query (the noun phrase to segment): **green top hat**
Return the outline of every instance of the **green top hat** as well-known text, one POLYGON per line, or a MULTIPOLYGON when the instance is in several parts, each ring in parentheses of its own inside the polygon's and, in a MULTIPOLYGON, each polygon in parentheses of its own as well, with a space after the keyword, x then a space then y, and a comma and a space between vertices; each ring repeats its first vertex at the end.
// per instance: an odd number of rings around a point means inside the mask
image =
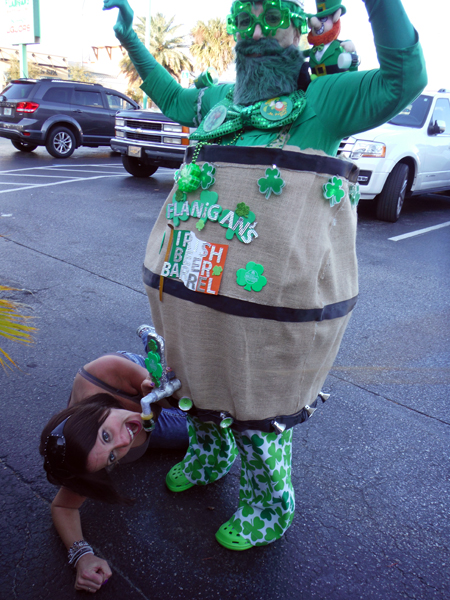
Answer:
POLYGON ((341 4, 340 0, 316 0, 316 4, 317 14, 308 16, 314 16, 319 18, 328 16, 340 9, 342 10, 342 15, 346 13, 346 8, 341 4))

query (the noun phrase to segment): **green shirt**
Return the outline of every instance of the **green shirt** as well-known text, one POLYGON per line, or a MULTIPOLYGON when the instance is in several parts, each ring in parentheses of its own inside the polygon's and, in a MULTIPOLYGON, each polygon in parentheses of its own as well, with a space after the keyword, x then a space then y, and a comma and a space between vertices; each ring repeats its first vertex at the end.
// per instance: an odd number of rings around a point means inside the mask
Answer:
MULTIPOLYGON (((426 85, 426 71, 420 43, 409 48, 399 49, 376 47, 381 68, 369 71, 349 72, 320 77, 310 84, 306 93, 307 106, 291 127, 289 143, 302 149, 311 148, 335 156, 342 138, 373 128, 389 120, 416 98, 426 85)), ((177 122, 191 127, 199 124, 198 117, 204 118, 211 108, 225 97, 232 84, 202 89, 183 89, 158 63, 140 87, 156 102, 165 115, 177 122)), ((245 131, 235 144, 247 146, 265 146, 277 137, 278 129, 267 131, 254 129, 245 131)))

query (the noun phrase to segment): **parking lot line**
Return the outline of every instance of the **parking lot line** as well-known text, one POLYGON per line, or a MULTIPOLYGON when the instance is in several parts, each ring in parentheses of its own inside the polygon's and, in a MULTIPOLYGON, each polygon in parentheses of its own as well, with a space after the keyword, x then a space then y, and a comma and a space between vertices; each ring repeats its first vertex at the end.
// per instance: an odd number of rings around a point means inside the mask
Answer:
POLYGON ((24 173, 18 174, 14 173, 0 172, 0 177, 2 176, 19 177, 23 178, 24 177, 45 178, 49 178, 60 179, 64 177, 70 177, 76 179, 78 179, 74 176, 54 175, 50 175, 28 174, 22 174, 24 173))
POLYGON ((25 187, 21 187, 5 190, 0 190, 0 194, 19 191, 32 189, 36 188, 47 187, 53 186, 82 181, 91 181, 96 179, 100 179, 108 177, 123 177, 123 174, 112 174, 110 173, 106 175, 100 175, 96 177, 92 177, 78 178, 68 179, 61 181, 49 183, 37 184, 29 185, 25 187))
POLYGON ((417 236, 442 228, 450 226, 450 220, 448 222, 418 230, 405 234, 393 237, 388 239, 395 242, 405 239, 417 236))

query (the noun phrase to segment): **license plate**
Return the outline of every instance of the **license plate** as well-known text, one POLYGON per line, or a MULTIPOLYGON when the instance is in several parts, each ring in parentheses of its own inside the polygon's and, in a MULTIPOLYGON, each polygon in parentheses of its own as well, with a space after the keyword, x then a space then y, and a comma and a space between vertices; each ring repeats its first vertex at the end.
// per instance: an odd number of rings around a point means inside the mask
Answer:
POLYGON ((12 109, 10 108, 5 107, 4 110, 4 114, 5 116, 9 116, 12 115, 12 109))
POLYGON ((137 157, 141 157, 141 149, 140 147, 130 146, 128 148, 128 155, 130 156, 137 157))

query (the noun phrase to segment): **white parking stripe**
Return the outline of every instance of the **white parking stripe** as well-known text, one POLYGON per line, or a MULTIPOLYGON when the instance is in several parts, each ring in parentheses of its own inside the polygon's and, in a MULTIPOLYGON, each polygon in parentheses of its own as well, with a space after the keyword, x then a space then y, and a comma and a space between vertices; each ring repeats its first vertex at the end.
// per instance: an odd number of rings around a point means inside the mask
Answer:
POLYGON ((72 178, 77 179, 75 176, 71 177, 72 176, 56 175, 48 175, 28 174, 24 174, 8 173, 0 172, 0 177, 2 176, 19 177, 26 177, 47 178, 51 178, 60 179, 64 177, 68 177, 72 178))
POLYGON ((389 238, 390 241, 396 242, 405 239, 417 236, 442 228, 450 226, 450 221, 441 224, 422 229, 418 230, 405 234, 389 238))
POLYGON ((32 189, 37 188, 54 186, 63 184, 76 182, 81 181, 89 181, 97 179, 100 179, 108 177, 121 177, 124 175, 120 174, 115 175, 113 174, 108 174, 107 176, 103 175, 96 177, 77 178, 73 179, 55 182, 42 184, 38 184, 30 185, 25 187, 15 188, 7 190, 0 190, 0 194, 19 191, 32 189))

